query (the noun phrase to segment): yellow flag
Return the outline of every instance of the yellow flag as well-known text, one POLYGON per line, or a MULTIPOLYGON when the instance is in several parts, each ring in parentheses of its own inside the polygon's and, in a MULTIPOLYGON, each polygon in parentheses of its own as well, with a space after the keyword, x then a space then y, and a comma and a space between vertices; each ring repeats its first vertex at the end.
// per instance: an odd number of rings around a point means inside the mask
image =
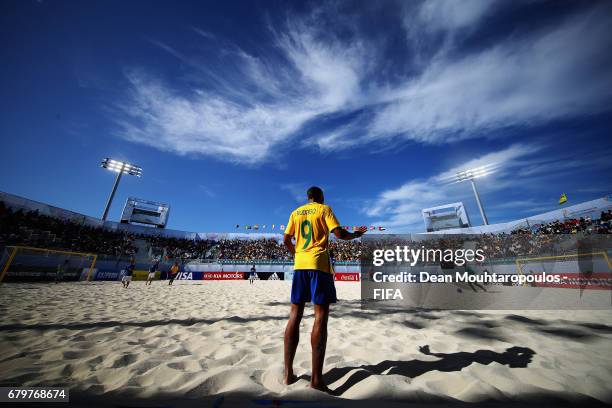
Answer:
POLYGON ((562 194, 559 200, 559 205, 560 205, 566 202, 567 201, 567 197, 565 193, 562 193, 562 194))

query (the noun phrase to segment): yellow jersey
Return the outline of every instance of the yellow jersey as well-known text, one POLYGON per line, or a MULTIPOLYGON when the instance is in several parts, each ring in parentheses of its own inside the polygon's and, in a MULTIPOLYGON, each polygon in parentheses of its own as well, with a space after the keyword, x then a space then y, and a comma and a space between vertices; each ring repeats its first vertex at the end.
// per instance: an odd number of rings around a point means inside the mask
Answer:
POLYGON ((311 202, 294 210, 291 214, 285 230, 285 234, 295 237, 295 249, 294 270, 307 269, 333 273, 330 263, 330 256, 328 250, 328 240, 330 231, 340 226, 340 225, 332 210, 329 206, 315 202, 311 202))

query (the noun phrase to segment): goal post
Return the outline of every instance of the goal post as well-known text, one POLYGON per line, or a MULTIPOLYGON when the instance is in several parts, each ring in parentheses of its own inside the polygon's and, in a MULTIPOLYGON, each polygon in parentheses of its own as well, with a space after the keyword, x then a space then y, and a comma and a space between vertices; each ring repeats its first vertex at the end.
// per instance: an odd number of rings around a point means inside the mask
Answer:
POLYGON ((609 278, 612 271, 612 266, 607 251, 599 251, 597 252, 566 254, 562 255, 522 258, 516 258, 515 262, 516 264, 517 273, 521 275, 546 273, 549 274, 562 274, 569 277, 575 277, 581 274, 591 275, 597 277, 609 278))
MULTIPOLYGON (((578 262, 582 260, 580 258, 590 257, 593 261, 600 259, 603 265, 607 267, 607 271, 612 270, 612 265, 609 259, 607 252, 601 251, 602 252, 583 253, 567 254, 563 255, 523 258, 516 258, 517 273, 524 274, 524 265, 533 263, 550 264, 557 262, 562 262, 564 261, 569 262, 573 261, 578 262)), ((604 272, 603 270, 599 272, 604 272)))
POLYGON ((93 274, 98 254, 22 246, 6 246, 0 260, 0 283, 5 282, 7 279, 13 281, 34 281, 38 280, 47 281, 55 279, 56 274, 59 266, 65 264, 65 273, 69 280, 80 280, 82 273, 86 272, 88 281, 93 280, 93 274))

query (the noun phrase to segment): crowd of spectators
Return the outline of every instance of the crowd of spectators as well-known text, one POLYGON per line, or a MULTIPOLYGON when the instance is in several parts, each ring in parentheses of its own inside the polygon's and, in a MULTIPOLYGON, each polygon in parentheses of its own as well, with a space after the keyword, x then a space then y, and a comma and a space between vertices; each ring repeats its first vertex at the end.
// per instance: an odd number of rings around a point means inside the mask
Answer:
POLYGON ((205 240, 195 240, 157 236, 138 235, 138 237, 149 242, 153 255, 157 255, 157 257, 164 256, 168 259, 182 259, 183 261, 197 259, 210 259, 210 254, 212 249, 215 245, 215 241, 205 240))
MULTIPOLYGON (((8 207, 0 200, 0 248, 11 245, 17 245, 78 252, 88 252, 113 256, 134 256, 139 249, 134 245, 137 239, 145 241, 151 249, 153 256, 186 261, 196 259, 251 260, 288 260, 292 257, 282 243, 276 239, 266 238, 251 240, 223 239, 217 240, 193 240, 160 236, 140 235, 84 225, 80 222, 48 216, 35 211, 16 210, 8 207)), ((351 261, 358 260, 360 255, 360 242, 331 242, 332 255, 336 261, 351 261)))
POLYGON ((608 210, 601 213, 600 218, 594 220, 589 217, 561 220, 556 220, 546 223, 532 225, 514 230, 509 233, 465 234, 446 235, 442 234, 432 234, 420 240, 413 240, 401 238, 396 239, 392 238, 379 241, 367 243, 368 249, 362 248, 366 253, 370 253, 375 249, 387 249, 406 246, 410 249, 418 249, 424 247, 428 249, 459 249, 463 248, 482 249, 487 260, 496 260, 520 257, 530 257, 574 253, 581 250, 580 246, 589 245, 592 250, 607 250, 612 248, 612 210, 608 210), (572 237, 580 234, 579 240, 572 237), (592 236, 596 239, 583 239, 592 236))
POLYGON ((281 241, 274 239, 269 239, 263 238, 255 240, 245 240, 225 239, 218 241, 214 251, 211 255, 211 258, 233 260, 290 260, 290 255, 281 241))
POLYGON ((350 261, 355 261, 361 259, 363 251, 363 246, 362 242, 358 240, 346 241, 332 240, 329 244, 330 252, 331 256, 334 261, 339 261, 343 262, 350 261))
MULTIPOLYGON (((291 256, 281 241, 273 238, 265 238, 249 240, 230 239, 208 240, 195 240, 133 234, 122 231, 112 231, 104 228, 88 226, 71 220, 57 218, 41 214, 37 211, 13 210, 0 201, 0 248, 9 245, 19 245, 93 253, 115 256, 134 256, 138 250, 135 241, 141 240, 151 248, 151 255, 185 261, 197 259, 249 261, 262 260, 290 260, 291 256)), ((433 235, 427 241, 427 247, 448 248, 463 248, 470 245, 483 249, 488 259, 510 258, 520 256, 540 255, 553 252, 559 248, 567 234, 610 234, 612 226, 612 209, 601 213, 600 218, 596 220, 586 217, 577 219, 559 220, 517 229, 508 234, 504 233, 471 235, 433 235)), ((379 242, 365 244, 360 240, 350 241, 331 240, 329 245, 332 259, 337 262, 358 261, 365 252, 377 247, 389 248, 395 245, 393 241, 386 239, 379 242)), ((411 241, 401 240, 396 244, 417 247, 423 246, 424 240, 411 241)))
POLYGON ((590 234, 610 234, 612 231, 612 210, 602 211, 599 219, 595 220, 588 216, 578 218, 563 220, 556 220, 542 224, 537 224, 531 227, 526 227, 515 230, 512 234, 542 235, 545 234, 575 234, 579 233, 590 234))
MULTIPOLYGON (((292 259, 283 242, 273 238, 264 238, 249 240, 230 239, 208 240, 194 240, 158 237, 146 237, 154 248, 165 249, 166 258, 176 258, 184 260, 197 259, 205 259, 214 260, 218 259, 236 261, 269 260, 285 261, 292 259)), ((361 254, 361 243, 357 241, 330 241, 331 256, 336 261, 355 261, 359 259, 361 254)))
POLYGON ((138 249, 133 245, 134 238, 133 234, 112 231, 105 229, 88 226, 70 220, 53 217, 41 214, 37 211, 25 211, 21 209, 15 210, 7 206, 0 200, 0 248, 11 245, 17 245, 69 251, 94 253, 118 256, 128 255, 133 256, 138 249))

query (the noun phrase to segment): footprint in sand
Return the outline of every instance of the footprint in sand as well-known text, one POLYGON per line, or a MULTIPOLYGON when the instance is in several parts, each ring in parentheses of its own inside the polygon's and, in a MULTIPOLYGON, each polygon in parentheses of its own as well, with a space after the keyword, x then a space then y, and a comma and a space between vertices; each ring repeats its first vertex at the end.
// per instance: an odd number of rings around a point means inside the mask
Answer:
POLYGON ((174 362, 167 364, 168 367, 173 369, 181 371, 185 370, 185 363, 181 362, 174 362))
POLYGON ((102 363, 103 361, 103 357, 101 356, 97 356, 87 361, 87 363, 91 369, 96 369, 98 365, 102 363))
POLYGON ((266 347, 265 346, 261 348, 261 352, 265 354, 278 354, 282 353, 283 349, 283 347, 281 344, 280 346, 276 346, 266 347))
POLYGON ((138 365, 134 371, 134 373, 138 375, 142 375, 155 368, 159 366, 160 362, 158 361, 145 361, 138 365))
POLYGON ((271 367, 264 371, 261 375, 260 381, 263 386, 267 389, 275 393, 281 393, 285 391, 289 387, 294 387, 298 383, 304 380, 298 380, 298 382, 290 386, 284 385, 284 368, 280 365, 276 365, 271 367))
POLYGON ((134 354, 128 353, 123 355, 115 360, 112 366, 112 368, 120 368, 125 367, 137 361, 137 356, 134 354))
POLYGON ((87 353, 83 351, 65 351, 63 354, 64 359, 70 360, 73 359, 77 359, 82 357, 87 353))
POLYGON ((250 377, 253 381, 257 383, 262 384, 262 377, 264 373, 264 370, 254 370, 250 377))
POLYGON ((342 357, 340 356, 330 356, 325 359, 325 364, 333 364, 342 361, 342 357))
POLYGON ((62 369, 61 374, 64 377, 69 377, 73 375, 74 370, 71 364, 68 364, 62 369))

